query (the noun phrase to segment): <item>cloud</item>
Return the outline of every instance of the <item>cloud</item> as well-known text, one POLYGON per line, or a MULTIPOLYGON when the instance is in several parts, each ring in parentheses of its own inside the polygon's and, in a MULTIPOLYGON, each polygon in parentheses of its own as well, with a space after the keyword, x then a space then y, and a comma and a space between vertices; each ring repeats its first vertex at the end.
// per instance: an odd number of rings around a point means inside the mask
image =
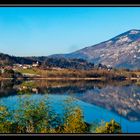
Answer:
POLYGON ((68 52, 73 52, 81 48, 79 47, 81 46, 76 45, 72 45, 68 48, 68 52))

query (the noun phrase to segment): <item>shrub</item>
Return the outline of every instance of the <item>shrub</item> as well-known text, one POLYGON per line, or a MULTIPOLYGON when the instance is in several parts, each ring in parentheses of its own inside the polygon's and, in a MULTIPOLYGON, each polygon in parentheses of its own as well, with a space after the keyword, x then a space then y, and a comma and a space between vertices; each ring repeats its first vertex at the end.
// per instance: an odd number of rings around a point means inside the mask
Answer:
POLYGON ((19 107, 15 110, 13 112, 8 110, 5 106, 0 106, 0 133, 86 133, 90 131, 92 133, 121 133, 121 129, 120 125, 113 120, 102 125, 98 127, 94 124, 90 129, 90 125, 85 122, 83 117, 83 113, 80 107, 75 104, 73 98, 69 98, 65 101, 64 108, 64 114, 62 115, 56 113, 50 105, 49 100, 46 100, 46 98, 44 98, 40 100, 32 100, 29 95, 24 97, 26 98, 20 98, 20 103, 19 107))
POLYGON ((97 127, 95 132, 98 133, 121 133, 122 132, 121 127, 118 123, 113 120, 109 121, 111 122, 106 122, 105 125, 98 127, 97 127))
POLYGON ((2 106, 0 106, 0 133, 10 133, 11 131, 11 122, 7 120, 7 117, 9 117, 9 113, 6 107, 2 106))
POLYGON ((80 133, 85 132, 86 125, 85 124, 83 120, 82 113, 81 109, 76 107, 73 105, 71 109, 67 111, 68 107, 65 111, 64 118, 63 116, 56 113, 50 105, 49 101, 47 100, 45 100, 45 98, 40 101, 32 100, 29 98, 27 98, 31 96, 27 95, 25 99, 21 98, 20 102, 20 106, 13 112, 8 112, 8 110, 4 107, 0 107, 0 132, 3 133, 80 133), (8 117, 11 118, 13 117, 14 118, 10 121, 8 121, 8 117))
POLYGON ((69 114, 68 112, 69 115, 65 118, 65 121, 62 133, 82 133, 86 132, 86 129, 87 127, 85 123, 82 118, 82 113, 80 109, 81 108, 75 108, 77 109, 73 110, 73 112, 69 114))

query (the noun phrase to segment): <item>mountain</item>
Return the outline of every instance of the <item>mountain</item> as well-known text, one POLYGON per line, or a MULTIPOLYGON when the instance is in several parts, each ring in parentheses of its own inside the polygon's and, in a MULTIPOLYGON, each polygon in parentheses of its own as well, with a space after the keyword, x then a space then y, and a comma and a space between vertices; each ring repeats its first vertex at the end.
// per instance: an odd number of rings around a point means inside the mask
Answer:
POLYGON ((57 54, 49 56, 51 58, 73 58, 84 59, 88 61, 88 62, 92 62, 96 64, 100 64, 99 63, 106 65, 109 65, 113 67, 120 68, 136 69, 140 69, 140 30, 132 29, 117 36, 113 38, 95 45, 90 46, 74 52, 67 54, 57 54))
POLYGON ((84 69, 88 69, 93 68, 94 64, 96 65, 101 64, 117 68, 138 69, 140 69, 140 30, 133 29, 119 35, 113 38, 95 45, 90 46, 76 51, 68 54, 57 54, 49 56, 31 57, 21 57, 11 56, 6 54, 0 53, 0 65, 11 65, 15 63, 26 64, 31 64, 34 62, 38 61, 46 66, 49 65, 49 66, 65 68, 84 69))

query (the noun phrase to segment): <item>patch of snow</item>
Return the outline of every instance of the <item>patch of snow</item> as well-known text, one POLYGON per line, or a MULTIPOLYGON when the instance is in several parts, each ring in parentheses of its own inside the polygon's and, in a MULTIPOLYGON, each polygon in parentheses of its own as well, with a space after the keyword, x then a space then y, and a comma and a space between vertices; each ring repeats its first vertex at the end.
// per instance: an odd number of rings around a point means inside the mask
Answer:
POLYGON ((135 58, 138 56, 134 55, 134 59, 135 58))
POLYGON ((133 30, 128 34, 138 34, 139 32, 140 31, 134 30, 133 30))
POLYGON ((128 36, 122 36, 122 38, 121 36, 117 42, 120 43, 127 42, 131 41, 128 36))
POLYGON ((111 39, 110 41, 106 42, 106 44, 108 44, 112 43, 111 39))
POLYGON ((130 52, 131 54, 134 53, 134 50, 131 50, 130 52))
POLYGON ((106 54, 102 54, 102 55, 99 56, 102 57, 106 54))
POLYGON ((119 53, 115 53, 114 56, 119 56, 119 53))

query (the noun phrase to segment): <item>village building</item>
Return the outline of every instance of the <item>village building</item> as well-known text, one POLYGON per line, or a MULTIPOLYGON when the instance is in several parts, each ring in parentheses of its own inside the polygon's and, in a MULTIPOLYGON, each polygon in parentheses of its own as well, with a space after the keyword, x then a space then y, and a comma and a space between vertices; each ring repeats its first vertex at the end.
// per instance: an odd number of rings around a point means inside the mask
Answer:
POLYGON ((25 64, 24 66, 23 64, 23 69, 28 69, 32 68, 32 65, 29 65, 25 64))
POLYGON ((33 67, 38 67, 39 66, 39 62, 37 60, 37 62, 32 64, 33 67))

